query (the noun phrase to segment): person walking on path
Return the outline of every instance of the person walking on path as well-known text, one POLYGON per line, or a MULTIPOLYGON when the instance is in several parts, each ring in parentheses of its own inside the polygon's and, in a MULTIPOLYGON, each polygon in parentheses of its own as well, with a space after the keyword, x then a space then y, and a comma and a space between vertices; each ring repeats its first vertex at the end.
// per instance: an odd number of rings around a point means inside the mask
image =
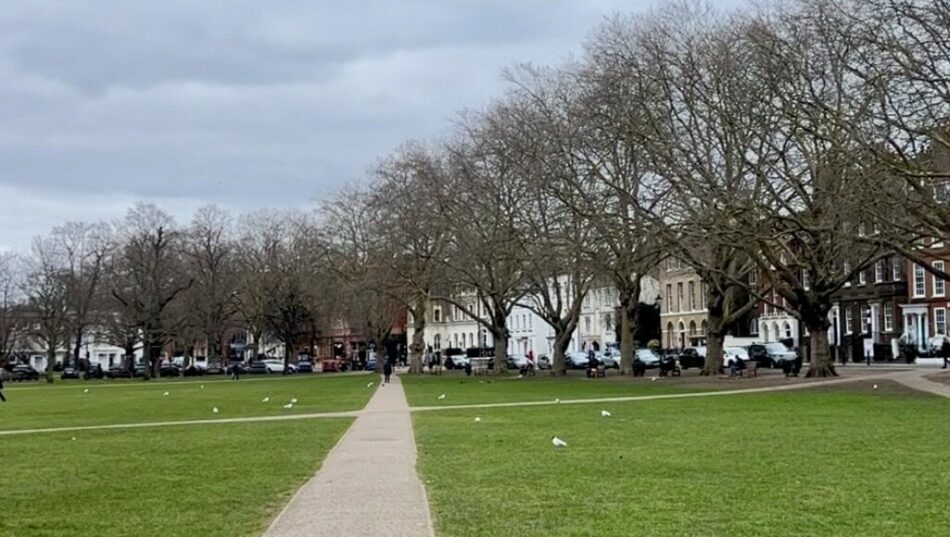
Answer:
POLYGON ((384 383, 388 384, 393 371, 393 366, 391 361, 387 359, 384 365, 384 383))
POLYGON ((239 364, 235 362, 235 363, 232 364, 231 369, 231 376, 232 380, 239 380, 240 375, 240 371, 239 364))
POLYGON ((0 402, 6 402, 5 395, 4 397, 3 390, 3 379, 1 374, 0 376, 0 402))

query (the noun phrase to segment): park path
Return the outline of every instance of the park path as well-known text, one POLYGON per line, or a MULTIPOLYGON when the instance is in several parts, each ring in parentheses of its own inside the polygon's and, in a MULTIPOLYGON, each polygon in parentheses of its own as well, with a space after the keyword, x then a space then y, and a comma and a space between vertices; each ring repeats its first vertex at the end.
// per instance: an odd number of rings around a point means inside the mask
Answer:
POLYGON ((408 404, 399 377, 394 374, 392 383, 380 386, 365 408, 340 441, 331 451, 315 476, 300 489, 267 530, 263 537, 313 537, 332 536, 361 537, 434 537, 425 490, 416 472, 416 449, 408 404))
POLYGON ((943 397, 950 398, 950 385, 925 378, 925 375, 929 375, 936 372, 932 370, 922 369, 916 369, 895 374, 891 379, 912 389, 936 395, 943 397))

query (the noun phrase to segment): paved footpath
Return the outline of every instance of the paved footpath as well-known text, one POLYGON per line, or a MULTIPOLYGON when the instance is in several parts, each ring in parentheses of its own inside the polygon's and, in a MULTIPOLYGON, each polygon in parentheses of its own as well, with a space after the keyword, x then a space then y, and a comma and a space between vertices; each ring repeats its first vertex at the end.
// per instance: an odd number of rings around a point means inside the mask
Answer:
POLYGON ((930 380, 924 376, 936 373, 939 371, 924 369, 916 369, 910 371, 898 373, 891 377, 893 380, 913 389, 944 397, 950 398, 950 385, 930 380))
POLYGON ((434 537, 425 490, 416 472, 416 450, 408 404, 398 376, 394 375, 392 384, 379 387, 365 408, 341 440, 330 452, 317 474, 300 489, 267 530, 263 537, 434 537))

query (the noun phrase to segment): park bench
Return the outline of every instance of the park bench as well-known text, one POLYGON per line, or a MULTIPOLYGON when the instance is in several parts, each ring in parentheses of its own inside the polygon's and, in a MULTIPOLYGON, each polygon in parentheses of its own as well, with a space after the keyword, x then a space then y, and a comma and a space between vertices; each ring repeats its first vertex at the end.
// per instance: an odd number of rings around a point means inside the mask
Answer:
POLYGON ((740 370, 740 375, 748 378, 757 377, 757 369, 758 365, 757 362, 750 360, 746 365, 744 369, 740 370))

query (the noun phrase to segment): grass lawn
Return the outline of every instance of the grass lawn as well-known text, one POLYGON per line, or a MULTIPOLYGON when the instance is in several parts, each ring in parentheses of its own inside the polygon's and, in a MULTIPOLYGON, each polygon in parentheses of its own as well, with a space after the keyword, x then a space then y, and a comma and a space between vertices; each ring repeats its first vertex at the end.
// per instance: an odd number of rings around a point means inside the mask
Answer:
POLYGON ((7 403, 0 403, 0 430, 202 419, 358 410, 365 405, 375 388, 367 388, 367 382, 378 380, 376 376, 300 376, 272 378, 252 377, 240 381, 216 380, 172 383, 136 380, 131 382, 79 381, 27 386, 7 383, 7 403), (299 399, 292 409, 281 408, 293 398, 299 399), (220 413, 212 414, 213 407, 218 407, 220 413), (271 398, 267 404, 261 401, 266 397, 271 398))
POLYGON ((889 382, 873 391, 870 383, 857 383, 839 391, 830 387, 810 391, 638 402, 426 412, 413 415, 422 472, 441 537, 480 536, 781 536, 943 536, 950 525, 950 422, 950 401, 889 388, 889 382), (555 434, 569 443, 569 447, 557 450, 550 443, 555 434), (602 408, 612 412, 610 419, 599 416, 602 408))
POLYGON ((0 489, 3 500, 3 513, 0 517, 0 535, 16 537, 116 537, 120 536, 207 537, 259 536, 296 489, 312 476, 327 453, 351 423, 351 419, 322 419, 301 421, 158 428, 124 431, 87 431, 75 433, 28 434, 0 438, 4 455, 0 467, 0 489))
MULTIPOLYGON (((680 385, 676 379, 660 379, 652 382, 649 376, 645 378, 619 377, 604 379, 589 379, 579 376, 556 379, 547 375, 526 378, 506 377, 466 377, 455 374, 447 374, 440 376, 421 375, 413 376, 405 375, 401 377, 410 406, 447 406, 467 404, 579 399, 652 395, 697 391, 697 388, 680 385), (437 399, 442 394, 447 394, 444 400, 437 399)), ((724 383, 720 389, 753 386, 724 383)))

